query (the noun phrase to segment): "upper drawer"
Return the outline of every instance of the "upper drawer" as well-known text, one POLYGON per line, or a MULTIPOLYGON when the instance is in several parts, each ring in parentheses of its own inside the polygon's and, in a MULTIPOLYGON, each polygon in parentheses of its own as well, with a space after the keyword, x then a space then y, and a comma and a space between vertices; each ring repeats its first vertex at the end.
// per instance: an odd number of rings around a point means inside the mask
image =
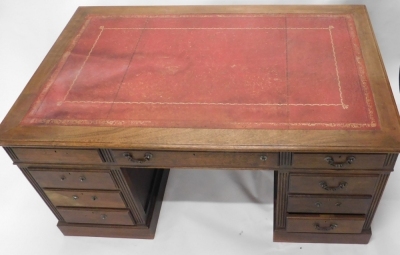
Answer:
POLYGON ((289 193, 312 194, 341 194, 364 195, 371 195, 374 193, 376 184, 378 177, 377 175, 357 175, 335 174, 297 174, 293 173, 295 174, 290 174, 289 183, 289 193))
POLYGON ((321 154, 293 153, 293 168, 307 168, 330 169, 380 169, 384 167, 385 160, 386 158, 386 154, 321 154))
POLYGON ((60 149, 56 148, 52 149, 34 148, 15 148, 14 146, 13 150, 17 157, 19 161, 25 162, 40 163, 55 163, 84 164, 103 163, 99 155, 97 150, 91 149, 60 149))
POLYGON ((43 188, 56 188, 89 189, 109 189, 111 190, 119 188, 115 184, 111 176, 110 171, 106 170, 87 170, 83 171, 79 170, 64 170, 56 169, 58 170, 42 169, 30 169, 29 171, 38 184, 43 188))
POLYGON ((185 152, 163 151, 141 151, 119 150, 115 150, 112 152, 116 162, 121 165, 136 165, 164 167, 215 167, 238 168, 259 168, 278 167, 278 153, 252 153, 230 152, 185 152))

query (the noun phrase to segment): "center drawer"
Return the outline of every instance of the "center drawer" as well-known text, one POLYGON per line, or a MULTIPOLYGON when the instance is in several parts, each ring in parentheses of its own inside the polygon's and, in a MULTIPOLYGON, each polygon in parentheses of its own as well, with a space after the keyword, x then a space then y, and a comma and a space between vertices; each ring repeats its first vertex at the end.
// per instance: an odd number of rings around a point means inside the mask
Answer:
POLYGON ((231 152, 185 152, 163 151, 145 151, 123 150, 113 150, 112 153, 116 162, 121 165, 135 165, 172 168, 173 167, 215 167, 238 168, 265 168, 278 167, 279 157, 279 153, 253 153, 231 152))
POLYGON ((295 195, 289 194, 288 199, 287 212, 292 213, 326 213, 349 214, 366 214, 370 206, 372 200, 372 196, 350 196, 344 195, 340 196, 336 195, 295 195))
POLYGON ((61 190, 45 189, 44 191, 48 197, 55 206, 85 207, 111 208, 126 208, 125 203, 119 191, 94 191, 72 190, 61 190))

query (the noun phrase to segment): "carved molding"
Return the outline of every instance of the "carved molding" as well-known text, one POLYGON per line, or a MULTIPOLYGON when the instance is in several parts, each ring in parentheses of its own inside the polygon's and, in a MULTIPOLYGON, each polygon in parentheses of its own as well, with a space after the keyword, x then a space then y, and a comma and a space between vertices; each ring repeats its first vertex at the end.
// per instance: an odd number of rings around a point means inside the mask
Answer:
POLYGON ((375 191, 371 204, 371 206, 366 216, 366 220, 364 224, 363 229, 369 229, 371 225, 374 216, 379 203, 386 185, 387 181, 389 177, 389 174, 381 174, 379 177, 376 187, 375 191))
POLYGON ((111 150, 107 149, 99 149, 98 151, 101 159, 103 162, 107 162, 111 163, 115 162, 115 161, 112 155, 111 150))
POLYGON ((288 185, 289 173, 285 172, 286 173, 278 173, 277 178, 278 178, 277 183, 278 187, 277 188, 277 198, 275 212, 275 222, 276 228, 285 228, 286 226, 286 222, 287 196, 288 185))
POLYGON ((292 161, 293 153, 289 152, 280 152, 279 155, 279 165, 282 166, 292 166, 292 161))
POLYGON ((130 189, 127 183, 126 182, 121 170, 117 169, 112 169, 114 170, 111 170, 112 175, 123 195, 127 204, 133 215, 136 224, 145 224, 145 216, 143 212, 141 213, 142 209, 141 211, 136 205, 135 201, 133 197, 130 189))
POLYGON ((384 163, 384 167, 387 168, 393 168, 396 162, 398 155, 399 154, 390 154, 390 153, 386 155, 386 158, 384 163))
POLYGON ((11 147, 4 147, 4 149, 9 156, 13 161, 19 160, 18 156, 16 155, 11 147))
POLYGON ((28 168, 20 168, 22 172, 38 193, 44 201, 54 214, 60 222, 65 220, 63 218, 56 208, 51 202, 47 196, 39 185, 32 176, 29 171, 28 168))

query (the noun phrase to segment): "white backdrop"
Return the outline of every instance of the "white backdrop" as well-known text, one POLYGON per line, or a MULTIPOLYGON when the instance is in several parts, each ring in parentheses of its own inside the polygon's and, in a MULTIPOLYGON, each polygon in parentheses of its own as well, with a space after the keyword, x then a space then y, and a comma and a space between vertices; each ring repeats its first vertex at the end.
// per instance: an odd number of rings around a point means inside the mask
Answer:
MULTIPOLYGON (((373 234, 369 245, 312 244, 280 243, 272 243, 273 193, 273 173, 267 171, 175 170, 171 171, 163 203, 155 240, 146 240, 76 237, 64 237, 56 226, 57 220, 19 170, 11 161, 2 149, 0 155, 0 254, 134 254, 171 254, 175 255, 186 254, 320 254, 387 254, 400 254, 400 218, 398 214, 400 198, 400 163, 396 168, 389 181, 372 225, 373 234)), ((400 0, 390 0, 349 1, 343 0, 264 1, 226 0, 171 0, 123 1, 67 0, 69 1, 45 0, 25 1, 19 0, 0 0, 0 120, 2 120, 78 6, 97 5, 214 5, 251 4, 363 4, 367 6, 397 103, 400 102, 399 93, 398 74, 400 62, 400 0)))

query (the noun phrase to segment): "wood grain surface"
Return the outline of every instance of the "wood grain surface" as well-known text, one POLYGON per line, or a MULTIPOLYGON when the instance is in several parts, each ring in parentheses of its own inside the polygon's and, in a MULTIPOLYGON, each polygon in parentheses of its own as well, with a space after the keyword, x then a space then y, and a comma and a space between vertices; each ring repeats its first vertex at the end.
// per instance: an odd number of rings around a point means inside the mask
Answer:
POLYGON ((174 149, 185 150, 189 148, 196 150, 275 151, 301 151, 305 149, 310 152, 323 150, 328 151, 377 152, 396 152, 400 150, 399 122, 398 113, 385 72, 369 19, 364 6, 235 6, 231 7, 223 6, 191 6, 187 7, 85 7, 79 8, 46 57, 2 123, 0 129, 0 144, 3 145, 85 147, 104 147, 113 148, 130 147, 150 149, 174 149), (375 103, 377 116, 380 126, 380 130, 282 130, 248 129, 174 128, 139 127, 97 127, 75 126, 31 126, 21 125, 22 118, 26 115, 57 65, 62 59, 88 15, 120 15, 187 14, 217 14, 247 14, 272 14, 277 13, 349 15, 353 18, 368 79, 375 103))

